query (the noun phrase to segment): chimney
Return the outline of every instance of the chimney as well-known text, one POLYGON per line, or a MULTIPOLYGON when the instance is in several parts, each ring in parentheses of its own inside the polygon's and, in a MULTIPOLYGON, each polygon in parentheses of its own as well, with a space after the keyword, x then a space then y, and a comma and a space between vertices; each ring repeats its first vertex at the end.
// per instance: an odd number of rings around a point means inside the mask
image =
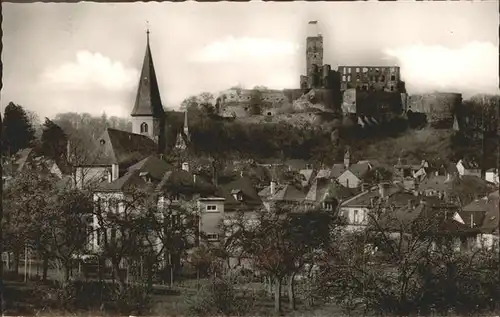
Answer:
POLYGON ((108 170, 107 173, 108 183, 111 183, 113 181, 112 176, 112 171, 108 170))
POLYGON ((470 227, 473 228, 474 226, 474 220, 473 215, 471 212, 470 219, 470 227))
POLYGON ((276 188, 276 181, 272 180, 270 184, 270 194, 273 195, 275 194, 276 188))
POLYGON ((447 182, 451 181, 451 175, 452 174, 448 173, 446 175, 446 180, 447 182))
POLYGON ((182 164, 182 170, 189 172, 189 163, 185 162, 183 163, 182 164))
POLYGON ((193 183, 196 184, 197 182, 197 175, 195 174, 193 174, 193 183))

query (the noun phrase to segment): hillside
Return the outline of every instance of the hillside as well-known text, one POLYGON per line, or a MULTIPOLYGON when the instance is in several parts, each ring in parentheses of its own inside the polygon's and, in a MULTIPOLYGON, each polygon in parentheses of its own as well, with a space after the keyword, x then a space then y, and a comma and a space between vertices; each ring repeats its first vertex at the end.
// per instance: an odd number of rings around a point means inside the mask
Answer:
POLYGON ((457 150, 452 141, 455 131, 442 129, 438 130, 430 127, 427 127, 420 130, 408 130, 398 136, 381 139, 366 139, 353 142, 351 151, 356 160, 361 159, 376 159, 383 162, 392 163, 396 163, 399 157, 404 160, 416 163, 424 159, 434 160, 455 158, 457 150))

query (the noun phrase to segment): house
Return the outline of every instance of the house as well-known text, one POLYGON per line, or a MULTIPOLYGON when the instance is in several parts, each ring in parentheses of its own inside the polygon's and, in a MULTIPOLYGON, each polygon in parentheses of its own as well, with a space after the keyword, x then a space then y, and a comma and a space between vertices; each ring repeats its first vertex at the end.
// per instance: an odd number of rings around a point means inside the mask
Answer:
POLYGON ((499 175, 496 169, 494 168, 487 170, 485 174, 485 180, 489 182, 497 185, 500 183, 499 180, 499 175))
POLYGON ((348 188, 356 188, 360 186, 363 182, 363 178, 369 170, 371 170, 374 166, 369 162, 365 161, 361 161, 357 163, 349 166, 337 179, 339 183, 348 188))
POLYGON ((426 160, 422 160, 420 164, 410 164, 407 162, 405 162, 399 157, 397 163, 394 165, 395 175, 400 178, 404 179, 410 177, 415 178, 413 179, 419 180, 423 179, 427 174, 429 170, 429 164, 426 160))
POLYGON ((481 169, 477 163, 475 161, 466 159, 462 159, 458 161, 456 165, 458 172, 460 176, 468 175, 481 177, 481 169))
POLYGON ((458 206, 444 202, 441 200, 431 197, 424 197, 419 200, 409 200, 407 205, 398 207, 384 213, 376 220, 377 226, 369 226, 374 230, 383 230, 388 233, 394 238, 400 238, 400 234, 406 234, 431 237, 432 241, 431 248, 436 248, 444 242, 450 242, 456 251, 464 250, 468 250, 473 243, 475 239, 477 231, 468 227, 461 221, 458 206))
POLYGON ((481 198, 475 200, 463 207, 460 213, 462 223, 467 226, 473 228, 477 228, 479 232, 475 242, 475 246, 480 248, 482 247, 491 248, 496 243, 498 243, 499 207, 499 195, 498 190, 496 190, 481 198))
POLYGON ((288 184, 279 184, 273 180, 268 187, 265 188, 258 193, 262 200, 266 209, 271 210, 274 205, 277 204, 293 205, 295 206, 300 205, 304 201, 306 194, 292 185, 288 184))
POLYGON ((313 169, 303 169, 298 172, 302 175, 303 175, 303 179, 301 184, 303 188, 304 187, 308 186, 313 180, 316 174, 316 171, 313 169))
POLYGON ((325 210, 330 211, 336 210, 339 204, 346 199, 355 195, 355 191, 345 187, 337 183, 336 180, 328 179, 324 179, 320 178, 315 180, 311 186, 304 199, 304 204, 310 204, 317 207, 320 207, 325 210))
POLYGON ((401 187, 391 183, 382 183, 375 187, 365 188, 362 192, 355 196, 344 201, 340 205, 340 212, 345 218, 347 222, 346 230, 350 231, 364 229, 368 225, 370 217, 374 217, 375 214, 386 208, 396 208, 404 206, 411 200, 415 200, 415 196, 411 193, 406 191, 401 187))
POLYGON ((138 134, 107 128, 103 135, 99 138, 98 143, 92 154, 88 156, 85 160, 74 165, 76 170, 75 173, 77 187, 82 188, 90 184, 95 184, 107 179, 109 173, 112 180, 116 180, 127 172, 127 168, 149 156, 157 153, 158 149, 158 145, 146 135, 138 134))

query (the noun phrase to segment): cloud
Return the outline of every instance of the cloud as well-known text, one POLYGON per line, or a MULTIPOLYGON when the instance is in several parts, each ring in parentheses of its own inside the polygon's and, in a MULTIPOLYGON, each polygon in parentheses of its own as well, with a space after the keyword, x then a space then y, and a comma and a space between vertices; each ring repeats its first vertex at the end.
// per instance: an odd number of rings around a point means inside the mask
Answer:
POLYGON ((421 44, 385 50, 384 52, 388 57, 397 59, 401 67, 402 77, 405 81, 409 92, 422 92, 434 90, 450 90, 479 93, 498 93, 498 69, 499 65, 498 52, 498 47, 489 42, 471 42, 457 48, 452 48, 441 46, 428 46, 421 44))
POLYGON ((85 90, 99 88, 112 91, 126 90, 135 86, 139 76, 138 71, 133 68, 127 68, 121 62, 113 60, 99 53, 95 53, 87 51, 78 51, 76 55, 76 60, 71 62, 67 62, 54 68, 47 69, 42 74, 43 83, 73 90, 85 90))
POLYGON ((259 60, 268 59, 273 59, 288 55, 292 55, 296 53, 299 47, 299 46, 293 43, 267 38, 253 38, 243 37, 239 38, 229 37, 225 37, 224 39, 210 43, 202 49, 191 56, 191 61, 205 63, 236 61, 243 61, 250 58, 259 60))

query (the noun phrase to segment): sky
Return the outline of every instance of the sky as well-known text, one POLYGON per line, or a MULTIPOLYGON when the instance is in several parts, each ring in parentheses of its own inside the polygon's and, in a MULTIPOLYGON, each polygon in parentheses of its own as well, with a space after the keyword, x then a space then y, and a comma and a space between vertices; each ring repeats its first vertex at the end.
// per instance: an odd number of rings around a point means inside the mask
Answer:
POLYGON ((63 112, 86 112, 90 114, 127 117, 132 109, 146 45, 146 28, 150 28, 150 42, 164 107, 176 109, 185 98, 204 92, 216 93, 237 85, 249 88, 260 85, 278 89, 299 87, 299 75, 305 72, 305 41, 308 20, 317 20, 324 39, 324 62, 336 70, 339 65, 399 66, 409 94, 436 91, 462 92, 465 96, 477 93, 498 93, 499 46, 498 25, 498 1, 394 2, 302 2, 201 3, 189 1, 174 3, 94 3, 84 2, 72 4, 42 3, 21 4, 3 3, 3 88, 1 94, 2 109, 11 101, 37 113, 41 118, 63 112))

